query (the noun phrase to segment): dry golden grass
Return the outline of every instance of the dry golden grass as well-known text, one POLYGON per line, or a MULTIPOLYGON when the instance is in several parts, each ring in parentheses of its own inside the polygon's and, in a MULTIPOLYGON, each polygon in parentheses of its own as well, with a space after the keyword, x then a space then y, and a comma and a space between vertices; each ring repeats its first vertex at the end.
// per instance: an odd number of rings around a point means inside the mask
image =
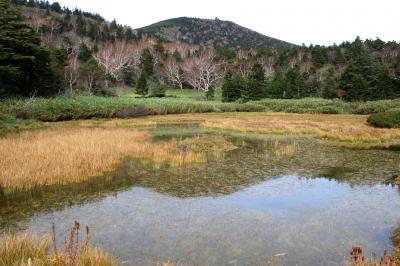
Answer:
POLYGON ((368 116, 345 114, 336 115, 316 114, 298 114, 288 113, 258 112, 256 113, 216 113, 155 116, 137 119, 123 120, 113 120, 104 122, 101 126, 118 126, 122 127, 130 125, 135 127, 146 126, 151 126, 159 123, 197 121, 203 121, 201 126, 213 129, 230 130, 242 132, 264 134, 274 134, 309 135, 313 135, 325 140, 333 141, 336 144, 349 147, 363 148, 376 147, 386 147, 391 145, 400 143, 400 129, 389 129, 375 128, 368 125, 367 120, 368 116))
POLYGON ((400 265, 397 260, 397 259, 387 252, 385 251, 383 255, 378 259, 375 257, 370 258, 372 259, 367 259, 364 257, 362 248, 357 246, 353 246, 351 251, 350 253, 351 261, 351 265, 354 266, 398 266, 400 265))
POLYGON ((50 246, 50 242, 48 237, 38 238, 37 236, 29 234, 23 234, 17 235, 11 234, 7 234, 0 239, 0 265, 27 265, 29 259, 35 258, 35 263, 39 265, 43 263, 47 258, 50 246))
POLYGON ((205 162, 208 151, 212 153, 224 152, 229 146, 220 145, 226 143, 222 137, 202 137, 180 141, 173 139, 169 141, 152 142, 150 135, 147 131, 143 131, 123 128, 117 128, 113 129, 107 128, 56 127, 51 129, 27 132, 0 139, 0 186, 4 188, 28 188, 34 186, 78 182, 112 169, 121 159, 128 155, 148 162, 156 166, 163 164, 169 164, 175 166, 191 163, 205 162))
POLYGON ((265 113, 262 115, 240 115, 236 117, 230 117, 226 118, 220 117, 215 117, 206 120, 203 124, 204 127, 216 129, 231 130, 242 132, 258 133, 265 134, 282 134, 305 135, 313 135, 326 140, 334 141, 343 146, 354 147, 362 147, 366 148, 374 146, 384 147, 399 143, 400 139, 400 129, 386 129, 374 128, 368 125, 365 116, 349 115, 336 115, 284 114, 265 113))
POLYGON ((80 245, 78 237, 79 223, 76 223, 74 227, 70 231, 70 235, 65 247, 62 251, 57 249, 55 242, 55 235, 53 235, 53 243, 50 236, 39 237, 34 234, 25 233, 21 234, 14 234, 8 233, 0 238, 0 266, 86 266, 110 266, 117 265, 117 261, 111 256, 100 249, 90 247, 88 240, 88 233, 85 241, 80 245))
MULTIPOLYGON (((209 154, 216 155, 231 148, 222 137, 203 137, 181 141, 176 140, 152 142, 148 132, 136 128, 141 127, 153 127, 160 123, 172 123, 192 121, 203 121, 201 125, 208 128, 262 134, 280 134, 313 135, 336 145, 359 148, 384 147, 400 143, 400 129, 381 129, 368 126, 366 116, 352 115, 324 115, 302 114, 268 113, 227 113, 215 114, 200 114, 156 116, 137 119, 94 120, 64 122, 60 123, 48 123, 49 129, 26 132, 0 139, 0 186, 7 188, 24 188, 34 186, 82 181, 89 177, 110 170, 125 156, 131 156, 142 160, 157 167, 163 164, 178 166, 189 163, 204 162, 209 154)), ((282 152, 287 155, 295 152, 296 147, 278 147, 277 152, 282 152)))

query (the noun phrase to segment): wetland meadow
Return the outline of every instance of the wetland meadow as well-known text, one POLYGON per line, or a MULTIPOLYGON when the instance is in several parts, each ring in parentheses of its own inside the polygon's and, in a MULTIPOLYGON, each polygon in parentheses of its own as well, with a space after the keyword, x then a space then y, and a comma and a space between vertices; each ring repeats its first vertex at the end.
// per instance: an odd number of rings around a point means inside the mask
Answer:
POLYGON ((46 122, 39 127, 8 134, 0 139, 0 187, 0 229, 3 235, 0 251, 3 265, 29 265, 31 260, 47 265, 313 265, 352 265, 349 251, 360 246, 366 259, 383 255, 385 251, 395 255, 398 239, 400 191, 398 186, 400 129, 373 128, 367 124, 367 116, 347 114, 299 114, 258 112, 254 113, 220 113, 147 116, 133 119, 104 119, 46 122), (27 250, 22 255, 14 250, 27 250))

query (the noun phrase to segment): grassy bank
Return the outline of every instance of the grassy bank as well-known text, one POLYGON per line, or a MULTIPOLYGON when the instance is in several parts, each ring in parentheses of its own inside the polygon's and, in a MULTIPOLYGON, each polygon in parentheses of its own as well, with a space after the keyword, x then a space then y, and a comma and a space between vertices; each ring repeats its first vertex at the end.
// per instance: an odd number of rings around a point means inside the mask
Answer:
MULTIPOLYGON (((78 266, 115 266, 124 264, 109 254, 96 247, 91 247, 89 243, 88 226, 87 231, 86 238, 81 244, 78 235, 80 228, 79 222, 70 231, 66 239, 65 247, 58 248, 56 244, 54 232, 52 237, 48 236, 40 237, 34 234, 7 234, 0 238, 0 266, 30 266, 35 265, 58 266, 67 266, 71 265, 78 266)), ((381 258, 372 258, 364 257, 362 247, 354 246, 347 257, 345 265, 359 266, 378 265, 376 261, 380 261, 379 265, 386 266, 396 266, 400 265, 398 255, 393 256, 386 251, 381 258)), ((171 266, 176 264, 169 262, 160 263, 159 262, 153 265, 171 266)), ((341 258, 344 255, 340 254, 341 258)))
POLYGON ((352 103, 339 100, 332 100, 317 98, 305 98, 303 99, 268 99, 257 101, 257 104, 260 104, 264 106, 270 111, 276 112, 297 113, 310 113, 333 114, 369 114, 386 111, 395 108, 400 107, 400 100, 384 100, 365 102, 356 102, 352 103))
POLYGON ((225 112, 236 112, 263 111, 267 109, 263 106, 255 103, 246 103, 242 104, 236 103, 224 103, 216 101, 203 101, 181 98, 139 98, 123 97, 117 98, 89 96, 80 96, 71 98, 64 97, 52 98, 37 98, 28 100, 24 99, 9 99, 0 101, 0 113, 17 117, 23 119, 34 119, 42 121, 55 121, 85 119, 96 118, 127 118, 148 115, 177 114, 190 113, 225 112))
POLYGON ((245 133, 291 135, 311 135, 335 145, 353 148, 397 148, 400 144, 400 129, 393 129, 375 128, 368 125, 367 120, 368 116, 347 114, 332 115, 324 114, 303 114, 260 112, 251 113, 195 114, 160 116, 154 116, 146 118, 127 120, 114 120, 103 124, 108 125, 126 126, 129 124, 135 124, 139 125, 145 121, 148 123, 158 123, 190 121, 192 120, 201 121, 201 126, 208 129, 241 132, 245 133))
POLYGON ((21 132, 25 130, 41 128, 45 127, 46 126, 42 123, 35 120, 28 120, 18 119, 12 116, 4 115, 0 115, 0 137, 2 137, 8 134, 13 133, 17 133, 21 132))
POLYGON ((185 114, 161 116, 153 116, 131 119, 91 120, 70 121, 54 123, 45 123, 48 128, 24 132, 8 136, 0 139, 0 154, 6 155, 0 158, 0 186, 7 190, 31 188, 30 187, 83 181, 90 177, 112 169, 124 157, 131 156, 156 166, 163 164, 178 166, 185 164, 206 162, 207 155, 221 153, 233 147, 222 136, 210 135, 185 139, 172 139, 161 141, 153 141, 150 133, 142 127, 153 127, 158 124, 178 123, 192 121, 199 121, 200 127, 212 130, 264 134, 295 135, 309 135, 314 136, 333 145, 355 148, 395 148, 400 146, 400 129, 385 129, 370 127, 367 123, 367 116, 347 115, 295 114, 262 112, 240 113, 185 114))
POLYGON ((218 155, 226 150, 234 147, 221 136, 212 136, 194 137, 180 140, 172 139, 165 141, 152 141, 149 131, 133 129, 112 127, 104 128, 91 128, 76 126, 78 127, 55 127, 44 130, 30 131, 0 139, 0 154, 5 155, 0 157, 0 185, 6 192, 18 189, 26 189, 37 186, 60 184, 83 181, 90 177, 112 169, 123 157, 130 156, 141 160, 145 163, 149 162, 155 167, 164 164, 175 166, 193 163, 205 162, 210 154, 218 155))
POLYGON ((51 236, 46 236, 40 237, 34 234, 25 233, 16 235, 8 233, 0 237, 0 266, 32 266, 36 265, 51 266, 67 266, 71 265, 78 266, 108 266, 119 265, 116 259, 111 256, 100 249, 91 247, 89 241, 89 229, 87 226, 85 239, 81 241, 79 234, 81 230, 79 223, 75 222, 74 227, 69 230, 69 234, 65 239, 65 246, 57 247, 54 229, 51 236))
POLYGON ((265 99, 260 101, 243 103, 225 103, 221 102, 219 97, 212 101, 206 101, 202 92, 195 92, 191 90, 168 90, 166 98, 139 98, 129 94, 122 97, 107 97, 87 96, 67 97, 45 98, 23 99, 4 99, 0 101, 0 114, 12 116, 22 119, 33 119, 41 121, 55 121, 85 119, 96 118, 129 118, 147 115, 223 112, 257 112, 266 111, 296 113, 354 114, 368 114, 386 111, 395 108, 400 108, 400 100, 387 100, 367 102, 351 103, 345 102, 338 100, 329 100, 317 98, 293 99, 288 100, 282 99, 265 99))

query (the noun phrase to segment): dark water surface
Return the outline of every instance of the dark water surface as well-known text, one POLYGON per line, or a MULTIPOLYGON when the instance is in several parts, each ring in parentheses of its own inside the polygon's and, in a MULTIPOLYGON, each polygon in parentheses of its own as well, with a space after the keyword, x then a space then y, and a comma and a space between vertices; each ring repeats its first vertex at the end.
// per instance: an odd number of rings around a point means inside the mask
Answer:
MULTIPOLYGON (((156 169, 128 158, 112 173, 79 184, 35 190, 30 193, 0 198, 0 230, 25 230, 40 233, 48 233, 54 221, 61 237, 75 220, 90 227, 92 232, 92 243, 108 251, 127 264, 147 264, 159 261, 170 261, 183 264, 212 265, 309 265, 342 265, 352 245, 362 245, 368 255, 374 252, 381 254, 385 250, 392 250, 390 236, 400 220, 400 190, 396 187, 385 183, 396 171, 400 162, 400 152, 379 150, 353 150, 329 146, 311 138, 300 138, 227 136, 238 148, 218 158, 210 158, 207 163, 187 166, 179 168, 163 167, 156 169)), ((163 141, 179 131, 180 136, 191 135, 190 129, 163 128, 154 131, 155 141, 163 141)))

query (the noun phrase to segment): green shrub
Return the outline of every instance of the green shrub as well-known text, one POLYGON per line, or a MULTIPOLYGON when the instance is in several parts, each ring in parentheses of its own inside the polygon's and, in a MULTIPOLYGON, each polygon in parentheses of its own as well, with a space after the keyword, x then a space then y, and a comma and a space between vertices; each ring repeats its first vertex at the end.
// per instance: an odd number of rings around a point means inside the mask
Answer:
POLYGON ((373 101, 358 103, 352 103, 353 112, 351 113, 358 114, 362 114, 364 115, 371 114, 388 111, 388 110, 396 108, 400 108, 400 99, 395 99, 397 100, 383 100, 373 101))
POLYGON ((266 111, 265 107, 256 103, 248 103, 244 104, 236 103, 223 103, 216 101, 201 101, 190 99, 178 98, 172 97, 158 98, 107 97, 91 96, 80 96, 76 97, 39 98, 31 99, 8 99, 0 101, 0 114, 11 115, 23 119, 35 119, 41 121, 56 121, 97 118, 130 117, 147 114, 152 115, 194 113, 219 112, 233 112, 266 111))
POLYGON ((368 118, 368 123, 376 127, 387 128, 400 128, 400 108, 396 108, 398 109, 394 109, 384 112, 373 114, 368 118))
POLYGON ((400 100, 394 100, 358 103, 348 103, 338 100, 330 100, 318 98, 290 99, 265 99, 257 101, 243 102, 238 101, 228 103, 219 101, 221 98, 218 90, 216 97, 219 100, 209 101, 205 101, 204 92, 196 92, 192 90, 169 90, 166 97, 161 98, 157 97, 110 97, 88 96, 44 98, 0 99, 0 114, 13 116, 19 119, 32 119, 42 121, 54 121, 84 119, 98 118, 129 117, 135 117, 146 113, 150 115, 173 114, 219 112, 257 112, 266 111, 296 113, 318 113, 331 114, 354 113, 373 113, 380 110, 386 111, 390 106, 399 106, 400 100))
POLYGON ((23 130, 27 129, 40 128, 45 126, 41 123, 37 121, 33 120, 22 120, 10 115, 0 114, 0 137, 1 137, 10 133, 17 133, 23 130))
POLYGON ((319 98, 304 98, 300 99, 265 99, 256 102, 266 107, 270 110, 276 112, 302 113, 322 113, 331 114, 350 113, 351 111, 349 104, 339 100, 331 100, 319 98))

